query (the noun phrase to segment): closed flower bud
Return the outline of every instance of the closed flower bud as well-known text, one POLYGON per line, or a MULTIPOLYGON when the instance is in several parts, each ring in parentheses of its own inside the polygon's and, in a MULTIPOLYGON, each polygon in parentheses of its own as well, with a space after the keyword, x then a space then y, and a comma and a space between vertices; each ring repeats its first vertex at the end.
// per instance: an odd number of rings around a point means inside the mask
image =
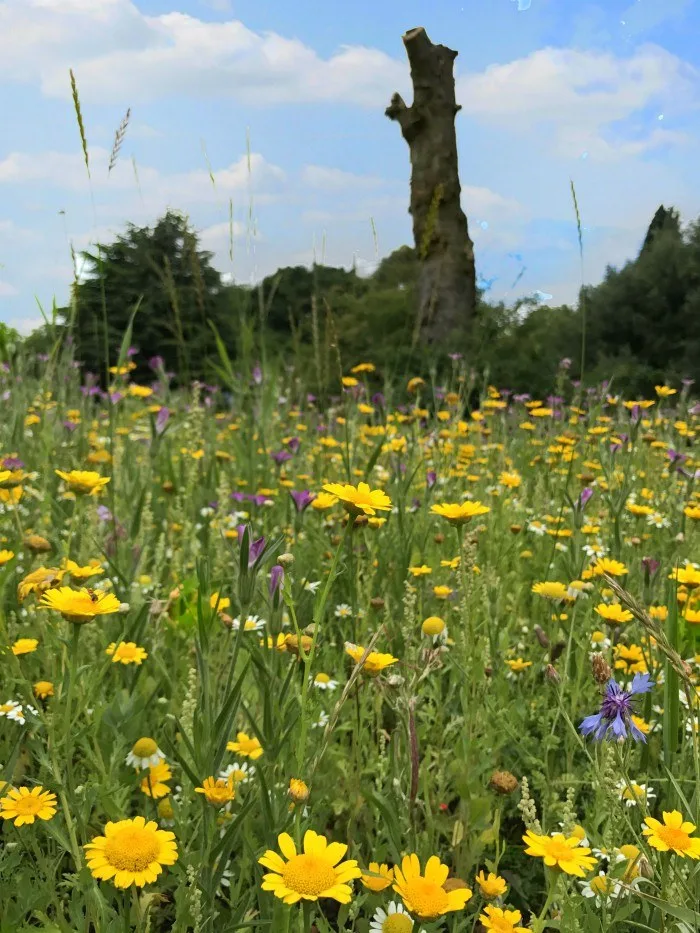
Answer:
POLYGON ((522 526, 518 524, 512 524, 511 526, 510 524, 510 529, 511 533, 515 535, 520 533, 522 530, 522 526))
POLYGON ((361 514, 354 517, 353 525, 355 528, 364 526, 368 524, 368 518, 365 514, 361 514))
POLYGON ((652 879, 654 875, 653 868, 646 856, 642 854, 639 858, 636 866, 641 876, 646 879, 652 879))
POLYGON ((557 685, 561 682, 561 678, 555 667, 552 664, 548 664, 545 669, 545 677, 551 684, 557 685))
POLYGON ((385 605, 384 599, 380 597, 374 597, 370 599, 370 604, 373 609, 383 609, 385 605))
POLYGON ((309 796, 309 789, 305 782, 300 779, 292 778, 289 784, 288 793, 294 802, 303 802, 307 800, 309 796))
POLYGON ((605 657, 600 653, 595 653, 591 655, 591 663, 594 680, 600 685, 607 683, 610 679, 612 675, 612 671, 605 657))
POLYGON ((442 544, 444 542, 445 538, 444 534, 440 533, 436 533, 434 537, 434 542, 438 544, 442 544))
POLYGON ((294 562, 295 558, 293 554, 286 551, 277 558, 279 564, 286 566, 290 565, 294 562))
POLYGON ((534 629, 535 634, 540 645, 544 648, 548 648, 550 644, 549 639, 544 631, 541 626, 535 624, 534 629))
POLYGON ((501 795, 511 795, 518 787, 518 780, 513 774, 507 771, 495 771, 492 775, 489 782, 489 786, 492 790, 501 795))

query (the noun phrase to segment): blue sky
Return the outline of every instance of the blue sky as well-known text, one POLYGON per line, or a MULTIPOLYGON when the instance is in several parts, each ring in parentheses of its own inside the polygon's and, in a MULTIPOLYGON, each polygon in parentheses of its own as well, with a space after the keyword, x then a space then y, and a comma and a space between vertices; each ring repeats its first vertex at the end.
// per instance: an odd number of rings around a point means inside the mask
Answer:
POLYGON ((169 207, 187 212, 223 274, 251 283, 282 265, 320 260, 371 271, 378 259, 411 238, 408 205, 409 153, 397 127, 383 113, 395 89, 410 100, 410 81, 401 35, 408 28, 423 24, 432 39, 457 49, 458 138, 464 203, 476 249, 478 273, 494 298, 513 299, 540 291, 556 302, 575 300, 581 275, 569 179, 575 181, 584 226, 585 280, 599 281, 607 264, 618 265, 635 255, 651 216, 660 203, 677 206, 686 222, 700 215, 697 167, 700 150, 700 52, 691 37, 700 33, 700 2, 691 0, 471 0, 294 0, 0 0, 0 93, 5 104, 0 147, 0 318, 26 333, 41 321, 37 304, 65 303, 73 271, 70 251, 119 233, 127 222, 150 224, 169 207), (70 97, 68 70, 72 67, 77 78, 89 147, 91 178, 86 173, 70 97), (128 106, 133 114, 116 168, 108 175, 107 164, 114 133, 128 106), (229 201, 236 219, 232 261, 229 254, 229 201))

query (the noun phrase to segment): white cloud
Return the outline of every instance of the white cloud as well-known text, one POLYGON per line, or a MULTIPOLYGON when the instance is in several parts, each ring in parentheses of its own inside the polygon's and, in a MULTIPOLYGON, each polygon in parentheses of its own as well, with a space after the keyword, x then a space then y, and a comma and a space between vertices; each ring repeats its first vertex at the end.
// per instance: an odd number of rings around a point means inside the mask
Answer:
POLYGON ((694 107, 698 86, 698 71, 664 49, 653 45, 643 45, 630 58, 617 58, 605 52, 546 48, 509 63, 491 65, 482 73, 465 75, 458 79, 457 96, 465 112, 483 122, 504 127, 533 136, 540 134, 549 147, 553 141, 559 155, 567 157, 580 155, 585 149, 602 159, 635 155, 654 147, 678 141, 679 135, 655 127, 647 130, 631 144, 615 125, 653 105, 676 111, 694 107))
POLYGON ((370 189, 385 186, 387 181, 377 176, 361 175, 335 168, 315 165, 307 165, 302 169, 301 176, 302 182, 309 187, 325 190, 346 191, 350 189, 370 189))
POLYGON ((130 0, 7 0, 0 8, 0 77, 39 84, 48 96, 69 97, 68 67, 74 68, 81 99, 87 102, 135 102, 179 95, 230 97, 251 103, 272 104, 306 101, 346 100, 351 103, 373 106, 386 102, 395 85, 406 81, 406 67, 379 50, 358 46, 344 46, 325 60, 299 40, 286 38, 273 32, 257 33, 238 21, 208 22, 177 11, 151 17, 141 13, 130 0))
POLYGON ((0 280, 0 296, 4 296, 7 297, 17 295, 19 292, 14 286, 7 282, 0 280))
POLYGON ((13 327, 21 336, 27 336, 35 330, 43 326, 44 322, 43 318, 39 316, 35 317, 31 317, 14 319, 7 322, 9 326, 13 327))

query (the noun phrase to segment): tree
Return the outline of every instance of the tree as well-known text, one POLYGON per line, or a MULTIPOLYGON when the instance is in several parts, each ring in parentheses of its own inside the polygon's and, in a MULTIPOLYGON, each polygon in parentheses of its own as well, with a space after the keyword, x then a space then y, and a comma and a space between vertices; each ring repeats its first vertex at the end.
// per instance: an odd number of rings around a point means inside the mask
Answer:
POLYGON ((651 246, 659 235, 662 233, 672 234, 679 242, 681 239, 680 218, 678 212, 673 208, 667 210, 662 204, 657 210, 649 226, 641 249, 641 253, 648 251, 651 246))
POLYGON ((421 331, 428 343, 443 344, 460 329, 464 330, 472 317, 476 303, 475 265, 473 244, 469 236, 467 219, 462 209, 454 119, 461 106, 456 103, 453 63, 458 53, 442 45, 433 45, 422 26, 406 32, 403 39, 410 65, 414 94, 413 103, 409 108, 398 93, 394 94, 385 115, 398 123, 409 147, 412 170, 410 206, 415 246, 419 261, 418 305, 421 331))
POLYGON ((218 354, 210 322, 215 325, 230 353, 234 350, 235 319, 224 301, 220 275, 211 265, 211 253, 199 249, 197 233, 191 230, 185 217, 169 210, 152 228, 129 225, 125 234, 82 255, 86 264, 79 282, 74 285, 72 305, 61 312, 72 328, 76 346, 76 356, 90 371, 105 373, 105 354, 110 364, 114 364, 133 309, 139 306, 133 324, 132 342, 141 350, 140 376, 147 372, 146 359, 157 355, 163 358, 166 370, 174 371, 180 380, 208 377, 210 360, 218 354))

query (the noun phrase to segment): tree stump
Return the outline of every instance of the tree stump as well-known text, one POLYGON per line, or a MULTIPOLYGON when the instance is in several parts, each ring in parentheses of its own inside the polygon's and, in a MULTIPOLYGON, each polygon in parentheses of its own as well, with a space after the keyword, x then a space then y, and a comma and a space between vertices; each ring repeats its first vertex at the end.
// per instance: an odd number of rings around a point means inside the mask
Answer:
POLYGON ((410 214, 413 220, 413 234, 419 262, 418 322, 422 339, 431 344, 445 344, 456 331, 465 332, 474 311, 476 299, 475 265, 473 244, 469 236, 467 219, 461 207, 456 135, 454 121, 460 107, 456 102, 453 63, 458 53, 442 45, 433 45, 422 26, 408 31, 403 38, 410 65, 414 96, 413 105, 407 106, 400 94, 395 93, 385 114, 399 125, 410 150, 411 172, 410 214))

